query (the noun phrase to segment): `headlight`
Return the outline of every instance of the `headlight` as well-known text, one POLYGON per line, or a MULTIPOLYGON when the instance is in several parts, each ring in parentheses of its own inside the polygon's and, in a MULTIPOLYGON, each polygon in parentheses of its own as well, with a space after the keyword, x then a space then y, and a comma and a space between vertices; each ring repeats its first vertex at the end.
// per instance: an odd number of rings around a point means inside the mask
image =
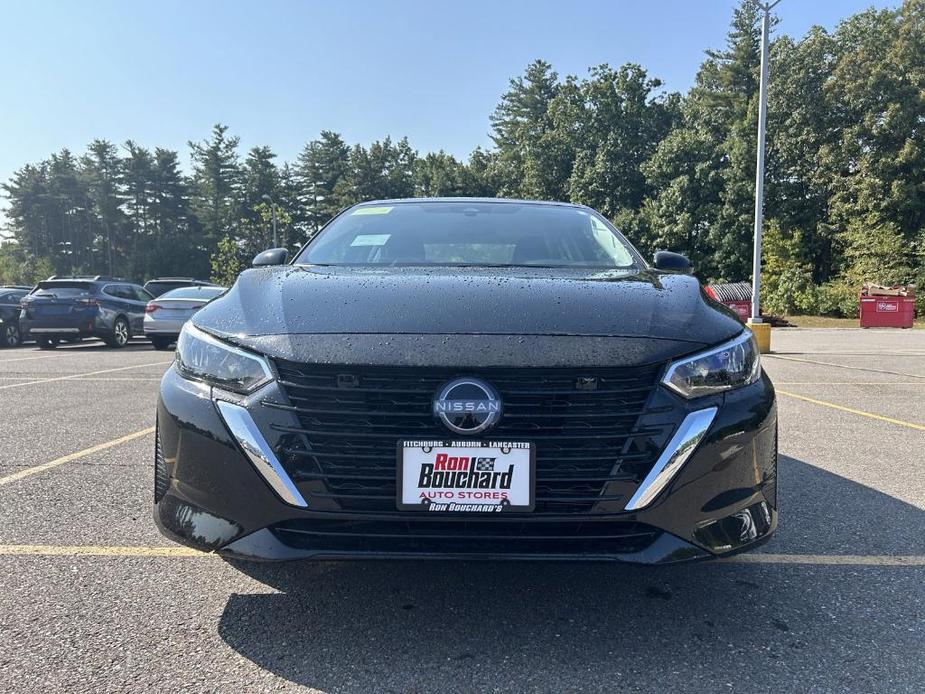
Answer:
POLYGON ((664 385, 687 398, 693 398, 718 393, 753 383, 758 380, 760 373, 760 363, 759 352, 750 331, 745 331, 741 336, 712 349, 672 363, 662 381, 664 385))
POLYGON ((230 345, 200 330, 187 321, 182 329, 177 342, 176 353, 177 369, 182 376, 196 380, 200 380, 225 389, 244 394, 249 393, 273 379, 273 372, 265 358, 230 345))

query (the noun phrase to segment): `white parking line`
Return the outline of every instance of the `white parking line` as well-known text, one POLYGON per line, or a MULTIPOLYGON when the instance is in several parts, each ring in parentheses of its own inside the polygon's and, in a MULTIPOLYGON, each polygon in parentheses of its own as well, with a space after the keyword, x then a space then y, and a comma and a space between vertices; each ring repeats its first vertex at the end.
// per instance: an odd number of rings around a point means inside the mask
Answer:
POLYGON ((836 386, 840 387, 845 386, 925 386, 925 381, 893 381, 889 382, 885 381, 875 382, 851 382, 829 381, 779 381, 775 379, 773 382, 775 386, 780 385, 819 386, 836 386))
MULTIPOLYGON (((74 380, 100 382, 121 382, 160 381, 161 376, 152 376, 148 377, 142 376, 102 377, 86 377, 76 373, 75 376, 80 376, 74 380)), ((22 381, 33 380, 34 376, 0 376, 0 381, 22 381)))
POLYGON ((0 390, 4 390, 26 386, 59 381, 74 380, 84 377, 133 369, 170 364, 173 360, 143 364, 100 370, 97 371, 43 379, 34 380, 21 383, 15 383, 0 386, 0 390))
POLYGON ((56 358, 60 358, 66 356, 63 352, 58 354, 49 354, 27 357, 12 359, 3 359, 2 363, 5 364, 16 362, 31 360, 41 359, 56 358))
POLYGON ((878 373, 882 373, 920 379, 925 379, 925 375, 908 373, 882 369, 877 369, 866 367, 853 366, 815 360, 801 359, 774 354, 764 354, 762 358, 770 357, 776 359, 794 362, 830 366, 844 369, 878 373))

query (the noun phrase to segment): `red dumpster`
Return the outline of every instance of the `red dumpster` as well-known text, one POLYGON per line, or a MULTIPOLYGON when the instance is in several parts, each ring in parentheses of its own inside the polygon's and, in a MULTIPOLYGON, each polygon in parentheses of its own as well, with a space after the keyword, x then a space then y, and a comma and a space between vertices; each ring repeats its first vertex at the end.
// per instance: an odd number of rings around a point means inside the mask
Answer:
POLYGON ((706 293, 714 299, 733 309, 744 323, 751 317, 751 304, 752 288, 750 283, 739 282, 737 283, 721 283, 705 286, 706 293))
POLYGON ((915 307, 915 297, 913 288, 889 288, 865 285, 859 296, 859 311, 860 327, 864 328, 879 327, 912 328, 914 319, 915 307))

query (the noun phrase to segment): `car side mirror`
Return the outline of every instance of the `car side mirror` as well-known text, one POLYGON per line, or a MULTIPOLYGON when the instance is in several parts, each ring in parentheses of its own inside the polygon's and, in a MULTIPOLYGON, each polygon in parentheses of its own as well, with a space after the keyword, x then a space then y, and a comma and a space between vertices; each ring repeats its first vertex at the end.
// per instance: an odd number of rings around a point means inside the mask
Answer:
POLYGON ((656 269, 663 270, 690 273, 692 265, 690 261, 686 256, 676 253, 668 251, 659 251, 654 254, 654 265, 656 269))
POLYGON ((287 263, 289 255, 289 251, 285 248, 273 248, 260 253, 253 258, 251 265, 256 267, 282 265, 287 263))

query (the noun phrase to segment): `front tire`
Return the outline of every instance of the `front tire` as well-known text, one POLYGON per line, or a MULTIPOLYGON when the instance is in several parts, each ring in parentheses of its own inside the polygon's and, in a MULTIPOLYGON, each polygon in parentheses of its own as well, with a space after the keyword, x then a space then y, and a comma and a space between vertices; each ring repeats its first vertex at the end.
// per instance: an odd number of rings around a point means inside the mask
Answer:
POLYGON ((36 342, 39 348, 44 350, 56 348, 59 342, 57 338, 37 338, 36 342))
POLYGON ((3 326, 2 334, 0 334, 0 345, 11 348, 19 346, 21 343, 21 335, 18 325, 14 323, 8 323, 3 326))
POLYGON ((106 343, 111 347, 116 348, 122 348, 126 346, 130 338, 130 330, 128 322, 125 318, 120 316, 116 318, 114 322, 111 336, 106 339, 106 343))
POLYGON ((167 350, 170 344, 176 340, 174 340, 168 337, 159 337, 151 336, 149 339, 155 350, 167 350))

